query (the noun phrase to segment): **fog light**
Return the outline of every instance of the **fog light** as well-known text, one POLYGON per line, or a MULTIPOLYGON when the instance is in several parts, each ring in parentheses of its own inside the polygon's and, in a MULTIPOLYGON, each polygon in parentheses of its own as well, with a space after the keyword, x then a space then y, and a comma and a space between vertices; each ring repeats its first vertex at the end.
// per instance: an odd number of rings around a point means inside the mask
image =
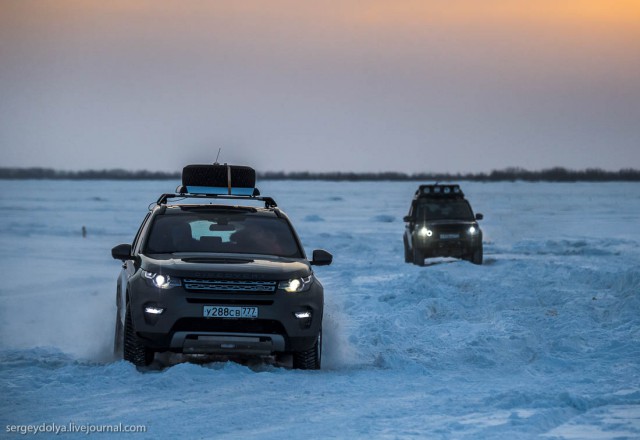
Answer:
POLYGON ((296 318, 301 319, 308 319, 312 317, 311 311, 306 311, 302 312, 295 312, 294 314, 296 318))
POLYGON ((146 313, 153 315, 159 315, 163 313, 164 312, 164 308, 154 307, 146 307, 145 310, 146 313))

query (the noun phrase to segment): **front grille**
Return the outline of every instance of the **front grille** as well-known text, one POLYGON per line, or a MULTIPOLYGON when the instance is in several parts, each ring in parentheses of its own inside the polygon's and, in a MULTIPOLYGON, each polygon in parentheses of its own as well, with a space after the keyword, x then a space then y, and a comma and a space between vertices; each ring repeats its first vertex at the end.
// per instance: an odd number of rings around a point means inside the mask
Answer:
POLYGON ((271 293, 275 292, 277 288, 277 281, 262 281, 240 280, 203 279, 183 279, 184 288, 188 290, 203 291, 232 292, 248 292, 271 293))
POLYGON ((187 298, 187 303, 198 304, 210 304, 215 303, 215 305, 247 306, 269 306, 273 305, 274 301, 273 300, 251 299, 227 299, 229 298, 222 299, 218 298, 214 299, 208 298, 187 298))
POLYGON ((273 320, 245 319, 226 319, 204 318, 181 318, 174 323, 171 332, 183 331, 196 333, 201 332, 219 332, 242 333, 253 333, 276 334, 286 335, 286 333, 281 323, 273 320))
POLYGON ((460 225, 453 224, 451 225, 442 224, 440 225, 434 225, 434 226, 429 229, 431 229, 436 233, 454 233, 463 234, 468 228, 469 227, 466 228, 460 225))

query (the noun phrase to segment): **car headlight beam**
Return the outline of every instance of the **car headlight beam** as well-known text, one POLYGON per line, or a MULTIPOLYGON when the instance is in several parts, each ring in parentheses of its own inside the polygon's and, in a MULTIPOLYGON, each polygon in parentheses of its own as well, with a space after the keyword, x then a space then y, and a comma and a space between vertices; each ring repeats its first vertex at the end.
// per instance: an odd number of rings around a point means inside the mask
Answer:
POLYGON ((290 293, 296 293, 305 291, 309 290, 310 287, 313 282, 313 275, 306 276, 308 277, 295 278, 288 280, 279 282, 278 288, 290 293))
POLYGON ((418 234, 422 237, 430 237, 433 235, 433 231, 429 229, 425 226, 424 226, 419 229, 418 234))
POLYGON ((181 281, 177 278, 173 278, 168 275, 158 274, 146 271, 142 271, 143 277, 148 280, 156 287, 163 289, 167 289, 181 285, 181 281))

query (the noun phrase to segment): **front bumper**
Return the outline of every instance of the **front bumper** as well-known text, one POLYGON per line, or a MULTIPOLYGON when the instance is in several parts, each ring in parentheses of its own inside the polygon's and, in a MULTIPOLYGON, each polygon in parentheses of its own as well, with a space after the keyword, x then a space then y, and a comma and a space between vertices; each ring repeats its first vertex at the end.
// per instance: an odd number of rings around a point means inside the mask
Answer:
POLYGON ((320 330, 323 311, 323 287, 316 279, 307 292, 289 293, 279 289, 272 293, 189 291, 180 286, 164 290, 151 285, 138 274, 131 278, 129 285, 129 298, 134 330, 146 346, 156 351, 169 351, 185 353, 240 355, 267 355, 275 353, 306 350, 312 347, 320 330), (258 319, 212 318, 204 316, 204 307, 208 305, 238 307, 258 307, 258 319), (148 306, 164 310, 161 314, 151 314, 144 311, 148 306), (310 318, 296 318, 295 312, 310 312, 310 318))
POLYGON ((230 334, 218 332, 192 333, 194 332, 174 332, 171 341, 171 350, 188 354, 216 354, 231 355, 235 354, 250 355, 269 355, 273 353, 286 351, 286 343, 285 338, 281 335, 259 334, 230 334))
POLYGON ((460 238, 450 239, 442 239, 436 236, 429 237, 425 237, 415 234, 413 238, 414 245, 426 258, 441 257, 450 257, 461 258, 475 251, 482 243, 482 235, 479 233, 474 235, 466 234, 459 234, 460 238))

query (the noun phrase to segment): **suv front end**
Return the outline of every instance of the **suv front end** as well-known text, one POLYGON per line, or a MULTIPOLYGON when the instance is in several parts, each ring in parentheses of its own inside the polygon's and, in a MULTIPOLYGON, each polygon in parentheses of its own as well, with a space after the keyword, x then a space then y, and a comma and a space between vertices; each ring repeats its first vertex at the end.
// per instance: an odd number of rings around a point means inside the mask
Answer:
POLYGON ((408 215, 403 218, 406 223, 404 239, 405 262, 423 266, 425 258, 444 257, 451 257, 468 260, 475 264, 482 264, 483 257, 482 232, 477 221, 483 218, 482 214, 474 214, 469 203, 464 197, 459 185, 421 185, 414 195, 408 215))
POLYGON ((154 351, 170 351, 189 354, 262 355, 306 350, 312 347, 320 330, 324 300, 323 287, 304 263, 246 259, 247 256, 241 256, 238 263, 214 263, 215 267, 208 267, 211 263, 190 263, 188 257, 170 262, 143 257, 140 269, 130 280, 128 289, 136 293, 129 298, 137 335, 154 351), (271 272, 268 266, 290 266, 289 275, 280 268, 271 272), (170 270, 164 266, 178 266, 170 270))
POLYGON ((112 248, 112 256, 124 262, 118 282, 114 351, 137 366, 150 365, 155 353, 168 351, 187 354, 210 354, 236 357, 292 355, 294 369, 319 369, 321 362, 324 295, 322 286, 311 267, 332 264, 332 255, 323 250, 314 250, 312 260, 308 260, 291 222, 270 197, 261 197, 255 187, 255 172, 249 168, 214 164, 184 167, 182 185, 175 194, 163 194, 144 219, 132 245, 124 244, 112 248), (168 204, 172 198, 187 199, 195 203, 168 204), (265 207, 255 207, 246 202, 263 202, 265 207), (232 186, 234 179, 244 185, 240 189, 232 186))

